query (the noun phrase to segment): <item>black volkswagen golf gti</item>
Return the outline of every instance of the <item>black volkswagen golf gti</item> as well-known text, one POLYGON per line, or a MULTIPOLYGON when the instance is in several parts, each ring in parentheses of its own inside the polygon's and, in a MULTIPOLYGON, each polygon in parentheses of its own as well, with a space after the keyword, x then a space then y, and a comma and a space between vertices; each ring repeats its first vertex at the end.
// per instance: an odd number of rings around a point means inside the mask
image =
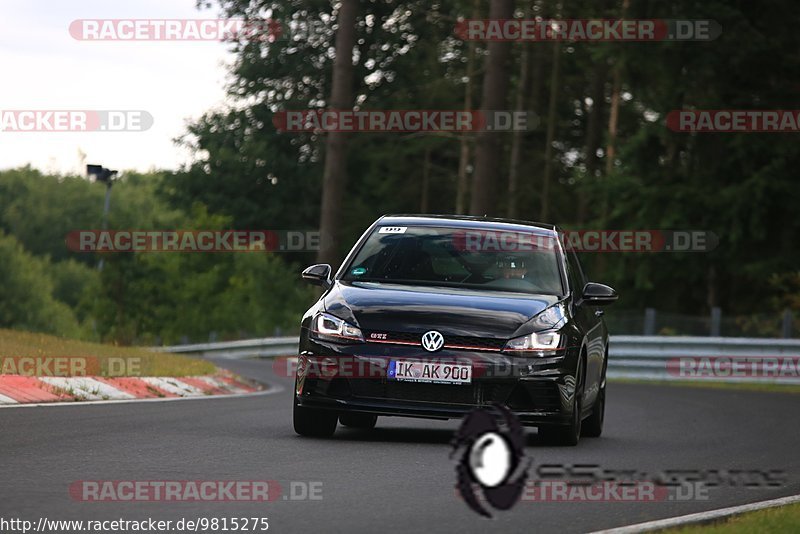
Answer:
POLYGON ((580 436, 598 437, 602 431, 605 401, 608 336, 601 307, 618 298, 612 287, 586 281, 575 253, 566 247, 557 226, 475 217, 400 215, 380 217, 360 238, 335 274, 329 265, 314 265, 304 270, 302 277, 325 288, 323 295, 303 316, 294 400, 294 428, 301 436, 332 436, 338 423, 351 427, 373 429, 379 416, 400 416, 439 419, 460 418, 476 407, 498 403, 511 409, 525 425, 536 426, 547 443, 575 445, 580 436))

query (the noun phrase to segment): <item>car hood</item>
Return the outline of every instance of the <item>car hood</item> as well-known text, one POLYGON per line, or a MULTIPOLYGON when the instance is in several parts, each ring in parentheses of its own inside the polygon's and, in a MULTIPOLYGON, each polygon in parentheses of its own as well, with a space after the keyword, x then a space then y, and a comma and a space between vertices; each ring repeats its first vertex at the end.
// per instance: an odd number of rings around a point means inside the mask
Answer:
POLYGON ((362 282, 341 282, 337 281, 325 298, 324 305, 327 311, 367 331, 420 333, 433 329, 449 335, 469 336, 509 339, 525 323, 562 298, 554 295, 534 295, 506 292, 469 290, 465 289, 362 282))

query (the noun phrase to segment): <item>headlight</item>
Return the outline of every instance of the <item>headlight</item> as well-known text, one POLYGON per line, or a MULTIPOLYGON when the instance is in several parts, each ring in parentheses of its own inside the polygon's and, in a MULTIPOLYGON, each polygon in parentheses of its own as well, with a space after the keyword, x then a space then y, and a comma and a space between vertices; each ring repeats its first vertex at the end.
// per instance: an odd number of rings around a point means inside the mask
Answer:
POLYGON ((554 351, 561 347, 562 334, 557 331, 552 330, 534 333, 509 340, 503 350, 505 352, 531 352, 554 351))
POLYGON ((348 323, 341 319, 326 313, 319 313, 314 317, 312 330, 318 338, 330 341, 343 343, 354 342, 364 342, 363 334, 360 329, 348 323))

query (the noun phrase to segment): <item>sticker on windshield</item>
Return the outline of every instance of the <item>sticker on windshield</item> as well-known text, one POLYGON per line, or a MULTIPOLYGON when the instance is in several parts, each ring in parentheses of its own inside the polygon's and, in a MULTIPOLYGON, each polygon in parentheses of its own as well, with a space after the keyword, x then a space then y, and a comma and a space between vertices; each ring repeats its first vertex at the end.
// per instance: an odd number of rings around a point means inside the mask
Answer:
POLYGON ((392 226, 385 227, 380 227, 378 234, 401 234, 406 233, 407 227, 392 226))
POLYGON ((366 273, 367 269, 363 267, 357 267, 351 270, 351 274, 355 276, 360 276, 366 273))

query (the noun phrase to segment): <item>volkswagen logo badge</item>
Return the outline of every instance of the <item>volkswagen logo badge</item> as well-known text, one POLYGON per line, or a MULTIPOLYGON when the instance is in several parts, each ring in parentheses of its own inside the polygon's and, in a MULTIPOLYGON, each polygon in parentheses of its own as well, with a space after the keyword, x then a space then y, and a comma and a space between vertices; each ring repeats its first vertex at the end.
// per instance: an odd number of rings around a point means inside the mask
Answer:
POLYGON ((440 332, 432 330, 427 332, 423 334, 421 341, 424 349, 430 352, 435 352, 441 349, 444 343, 444 337, 440 332))

